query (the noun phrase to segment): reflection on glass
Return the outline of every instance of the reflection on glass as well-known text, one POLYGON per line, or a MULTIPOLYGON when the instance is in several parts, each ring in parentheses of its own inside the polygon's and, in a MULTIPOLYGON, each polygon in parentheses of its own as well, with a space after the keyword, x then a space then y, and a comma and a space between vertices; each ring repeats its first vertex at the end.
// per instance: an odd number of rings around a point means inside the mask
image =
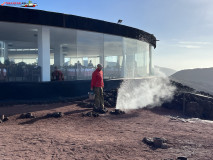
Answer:
POLYGON ((0 41, 0 63, 4 63, 4 48, 3 43, 4 45, 3 41, 0 41))
POLYGON ((149 74, 149 44, 141 41, 137 41, 137 51, 135 55, 135 61, 137 64, 137 71, 135 75, 135 77, 139 77, 148 76, 149 74))
POLYGON ((34 25, 23 24, 15 23, 0 22, 0 36, 1 34, 0 41, 0 81, 40 81, 41 79, 41 68, 37 66, 38 53, 37 40, 37 31, 38 26, 34 25))
POLYGON ((137 71, 137 64, 135 60, 135 54, 137 51, 137 40, 132 39, 128 38, 124 38, 123 40, 124 48, 125 64, 124 77, 127 78, 134 78, 137 71))
POLYGON ((154 67, 152 61, 152 55, 154 51, 154 47, 151 45, 149 45, 149 65, 150 63, 149 67, 150 71, 149 75, 152 76, 154 75, 154 67))
POLYGON ((123 71, 123 52, 122 45, 123 47, 122 41, 122 37, 109 35, 104 34, 104 78, 106 79, 117 78, 121 78, 124 76, 123 71))
POLYGON ((96 68, 97 64, 102 63, 103 53, 103 34, 93 32, 81 31, 77 31, 77 55, 79 64, 79 66, 77 62, 77 79, 80 80, 91 79, 92 74, 93 72, 96 68))
POLYGON ((51 47, 50 62, 51 66, 50 68, 52 74, 54 70, 54 67, 57 66, 58 70, 59 70, 63 73, 65 81, 66 80, 75 80, 77 79, 76 66, 75 66, 78 60, 77 57, 77 44, 76 40, 77 36, 77 31, 73 29, 65 29, 54 27, 50 27, 50 49, 51 47))

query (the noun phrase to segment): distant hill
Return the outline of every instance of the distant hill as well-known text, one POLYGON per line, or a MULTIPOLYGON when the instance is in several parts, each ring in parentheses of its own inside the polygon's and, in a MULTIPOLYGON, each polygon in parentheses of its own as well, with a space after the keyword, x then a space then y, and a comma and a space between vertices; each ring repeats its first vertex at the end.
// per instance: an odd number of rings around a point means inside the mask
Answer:
POLYGON ((213 94, 213 67, 211 68, 203 68, 193 69, 183 70, 179 71, 174 74, 170 76, 170 78, 177 81, 181 83, 189 86, 199 91, 203 91, 207 92, 211 94, 213 94))
POLYGON ((155 70, 157 69, 157 70, 161 72, 167 76, 169 76, 175 73, 176 72, 178 71, 172 69, 158 66, 154 66, 155 70))

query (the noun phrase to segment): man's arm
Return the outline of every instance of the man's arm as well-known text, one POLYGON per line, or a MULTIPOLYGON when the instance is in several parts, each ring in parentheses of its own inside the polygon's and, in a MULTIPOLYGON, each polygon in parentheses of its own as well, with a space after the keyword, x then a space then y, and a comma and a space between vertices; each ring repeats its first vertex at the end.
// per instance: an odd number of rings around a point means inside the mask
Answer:
POLYGON ((91 90, 93 90, 94 85, 96 81, 96 76, 94 71, 92 75, 91 86, 91 90))

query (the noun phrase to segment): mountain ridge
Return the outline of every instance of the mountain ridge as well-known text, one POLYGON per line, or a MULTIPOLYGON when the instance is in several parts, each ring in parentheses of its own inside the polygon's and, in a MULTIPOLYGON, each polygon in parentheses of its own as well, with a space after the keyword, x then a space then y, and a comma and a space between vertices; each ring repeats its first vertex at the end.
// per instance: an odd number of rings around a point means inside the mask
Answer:
POLYGON ((179 71, 170 76, 171 79, 189 86, 199 91, 204 91, 213 94, 213 67, 209 68, 203 68, 187 69, 179 71))

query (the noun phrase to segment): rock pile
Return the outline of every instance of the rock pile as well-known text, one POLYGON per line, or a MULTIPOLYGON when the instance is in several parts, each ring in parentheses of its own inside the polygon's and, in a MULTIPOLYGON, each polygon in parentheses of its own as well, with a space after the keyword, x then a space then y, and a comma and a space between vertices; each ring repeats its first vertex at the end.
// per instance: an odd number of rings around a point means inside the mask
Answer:
POLYGON ((162 106, 163 107, 171 109, 174 109, 183 111, 187 116, 201 118, 211 120, 213 120, 213 96, 207 93, 203 92, 197 92, 193 89, 189 87, 173 81, 171 81, 172 84, 176 86, 177 90, 175 92, 173 100, 170 102, 163 103, 162 106))
POLYGON ((45 116, 47 118, 51 118, 51 117, 55 118, 59 118, 63 116, 62 112, 53 112, 55 113, 50 113, 45 116))
POLYGON ((166 149, 170 147, 165 143, 169 142, 164 138, 157 138, 159 137, 150 138, 144 137, 142 141, 146 144, 150 146, 151 147, 155 148, 159 148, 166 149))
POLYGON ((115 109, 115 110, 110 112, 110 114, 117 115, 125 114, 125 112, 121 110, 117 109, 115 109))
POLYGON ((104 104, 106 107, 111 108, 115 108, 117 99, 118 89, 112 89, 114 90, 106 91, 104 93, 104 102, 105 100, 104 104))
POLYGON ((36 118, 33 114, 29 112, 30 113, 25 113, 21 114, 19 118, 23 119, 28 118, 36 118))
POLYGON ((10 119, 8 117, 4 117, 4 118, 0 120, 0 123, 8 121, 10 119))

